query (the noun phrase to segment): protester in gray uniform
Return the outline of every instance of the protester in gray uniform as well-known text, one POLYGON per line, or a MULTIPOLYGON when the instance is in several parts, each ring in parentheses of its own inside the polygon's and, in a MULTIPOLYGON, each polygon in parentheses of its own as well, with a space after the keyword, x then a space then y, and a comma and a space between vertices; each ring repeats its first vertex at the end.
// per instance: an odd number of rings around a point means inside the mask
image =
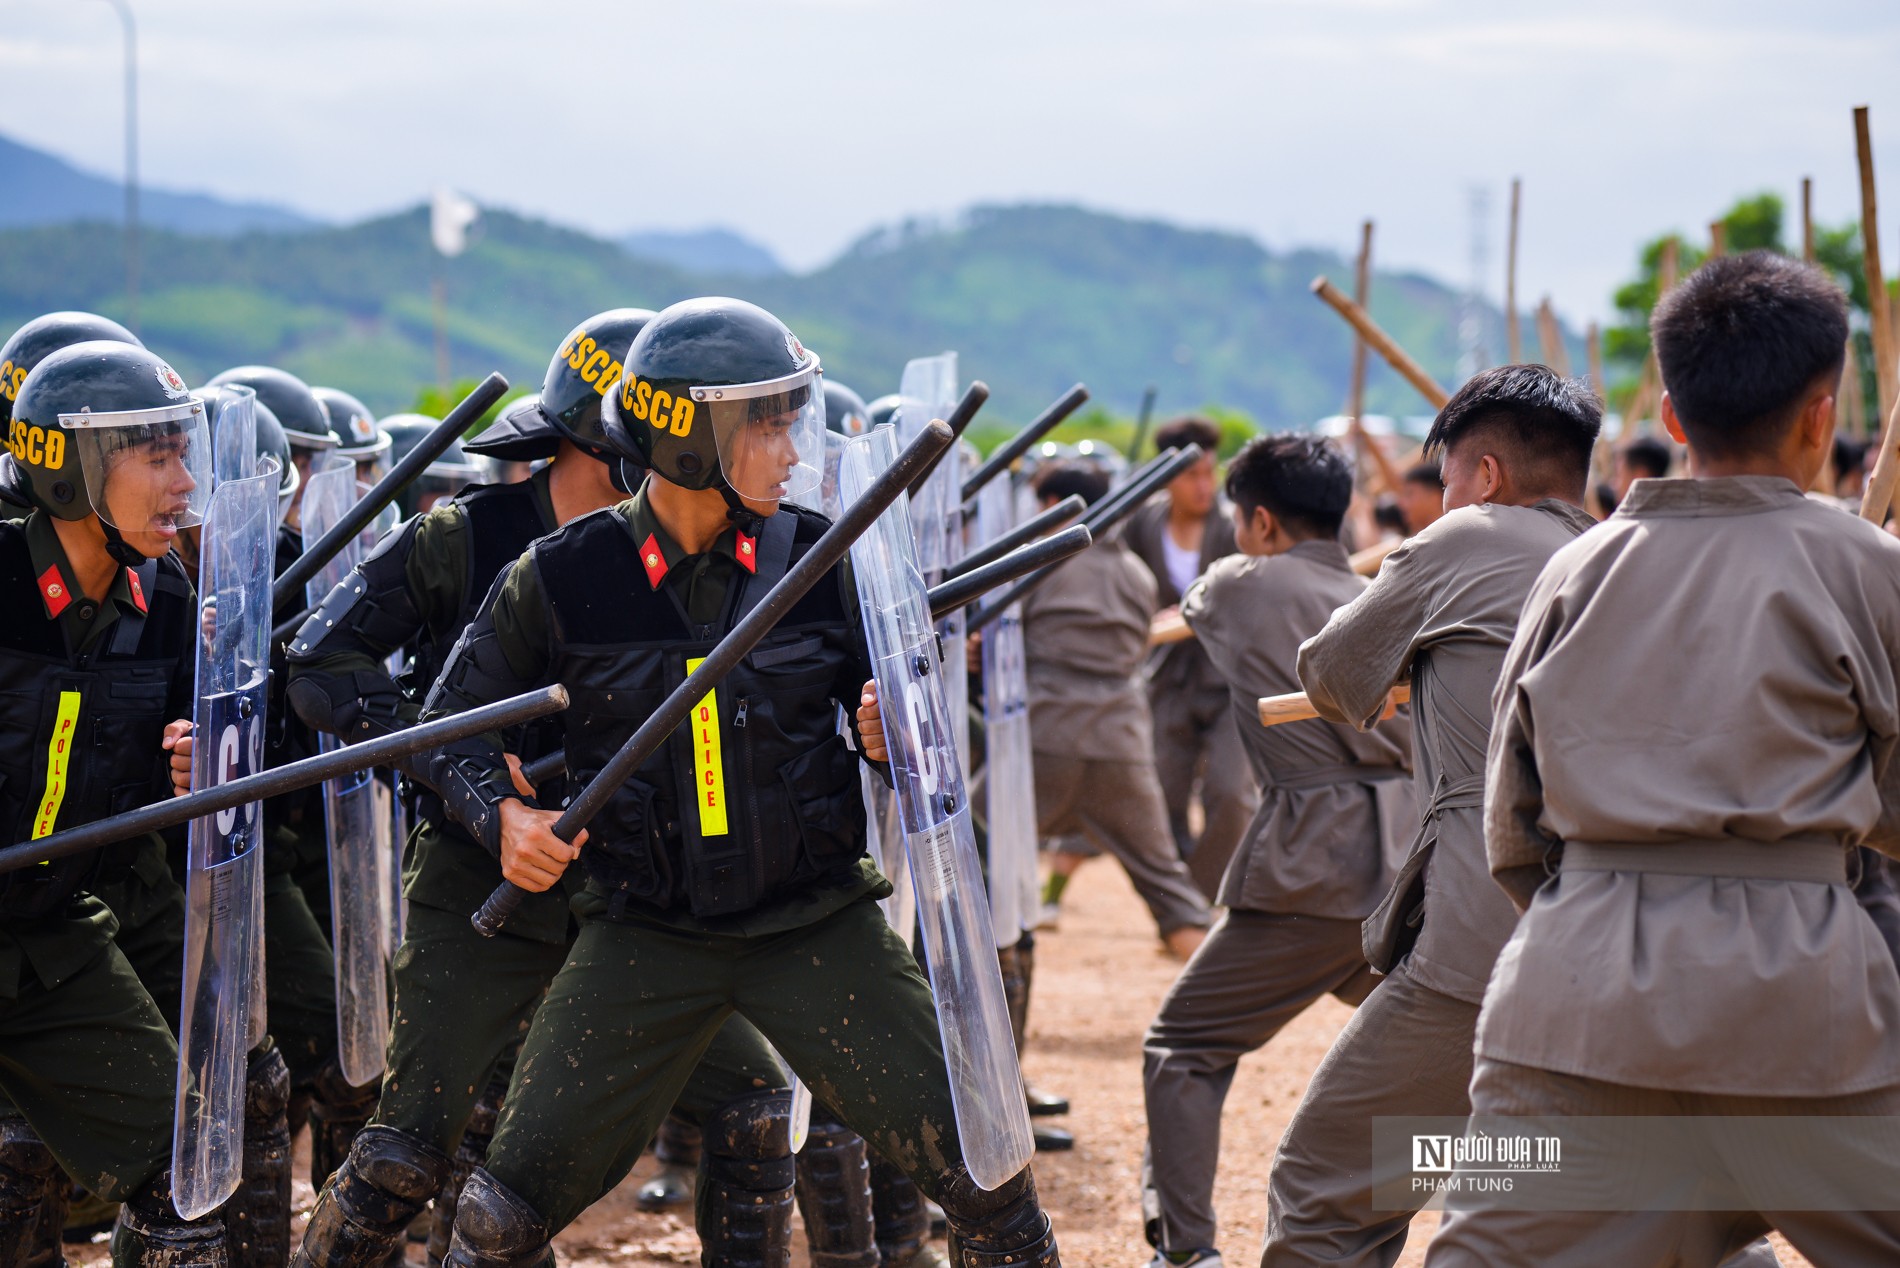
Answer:
MULTIPOLYGON (((1022 603, 1039 832, 1044 836, 1082 833, 1120 859, 1173 955, 1185 960, 1202 941, 1211 918, 1206 899, 1194 885, 1169 833, 1165 800, 1155 773, 1150 709, 1139 679, 1156 598, 1155 578, 1116 538, 1110 537, 1064 563, 1022 603)), ((1076 493, 1092 502, 1107 493, 1107 476, 1070 463, 1039 471, 1035 488, 1045 507, 1076 493)))
MULTIPOLYGON (((1191 639, 1158 646, 1150 655, 1146 669, 1148 695, 1154 723, 1154 759, 1176 845, 1198 887, 1212 900, 1223 872, 1258 803, 1258 794, 1229 708, 1227 690, 1199 645, 1191 639), (1198 839, 1189 826, 1189 808, 1198 778, 1205 823, 1198 839)), ((1218 427, 1204 418, 1184 417, 1163 425, 1154 436, 1158 453, 1200 444, 1204 457, 1168 484, 1165 493, 1132 514, 1124 530, 1124 542, 1155 576, 1163 614, 1177 609, 1191 584, 1216 560, 1236 552, 1233 525, 1218 501, 1215 454, 1220 438, 1218 427)))
POLYGON ((1710 1264, 1774 1226, 1814 1264, 1870 1264, 1900 1261, 1900 1211, 1813 1209, 1789 1190, 1811 1166, 1892 1193, 1894 1155, 1851 1146, 1844 1121, 1831 1147, 1792 1153, 1751 1147, 1744 1116, 1891 1116, 1900 1113, 1900 973, 1847 886, 1847 851, 1858 844, 1900 851, 1900 683, 1900 542, 1803 496, 1827 457, 1848 327, 1842 294, 1819 270, 1763 251, 1708 261, 1660 302, 1650 324, 1665 390, 1660 412, 1670 434, 1690 447, 1690 480, 1637 480, 1613 517, 1555 555, 1531 591, 1501 673, 1487 762, 1486 843, 1491 872, 1523 913, 1492 974, 1478 1025, 1472 1099, 1476 1115, 1670 1116, 1728 1136, 1690 1175, 1656 1176, 1640 1132, 1625 1150, 1577 1161, 1606 1185, 1630 1176, 1656 1181, 1630 1205, 1664 1205, 1657 1192, 1688 1178, 1726 1205, 1723 1210, 1524 1213, 1454 1193, 1430 1265, 1710 1264))
POLYGON ((1298 645, 1365 588, 1337 537, 1351 497, 1351 472, 1342 454, 1322 439, 1289 435, 1254 439, 1233 459, 1227 478, 1242 555, 1220 560, 1191 588, 1181 611, 1230 689, 1231 707, 1262 791, 1262 802, 1224 877, 1218 901, 1229 908, 1170 991, 1143 1041, 1148 1143, 1142 1178, 1145 1231, 1157 1251, 1153 1265, 1219 1266, 1213 1195, 1222 1106, 1240 1056, 1261 1047, 1305 1007, 1329 993, 1356 1005, 1375 984, 1362 952, 1359 924, 1385 892, 1417 820, 1409 779, 1410 724, 1402 720, 1364 733, 1320 719, 1264 728, 1258 723, 1257 698, 1298 690, 1295 662, 1298 645))
POLYGON ((1392 1265, 1402 1252, 1413 1211, 1374 1210, 1367 1162, 1373 1156, 1372 1118, 1384 1115, 1460 1115, 1468 1112, 1472 1038, 1491 965, 1516 923, 1517 911, 1488 874, 1482 828, 1484 755, 1490 732, 1490 699, 1525 596, 1549 557, 1596 522, 1581 507, 1603 406, 1586 385, 1538 365, 1488 369, 1467 381, 1440 412, 1426 440, 1427 455, 1443 460, 1446 514, 1389 554, 1371 585, 1298 649, 1299 679, 1322 718, 1369 728, 1384 711, 1392 684, 1410 678, 1416 751, 1415 790, 1423 820, 1405 867, 1363 934, 1373 967, 1388 976, 1347 1024, 1317 1071, 1279 1146, 1270 1180, 1265 1265, 1392 1265))

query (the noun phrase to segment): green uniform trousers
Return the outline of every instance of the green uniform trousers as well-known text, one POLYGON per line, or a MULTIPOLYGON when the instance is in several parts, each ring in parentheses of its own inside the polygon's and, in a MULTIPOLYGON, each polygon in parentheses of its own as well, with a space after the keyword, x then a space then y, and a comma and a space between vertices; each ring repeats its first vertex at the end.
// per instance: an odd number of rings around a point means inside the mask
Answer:
MULTIPOLYGON (((121 950, 110 942, 52 988, 30 971, 21 974, 16 995, 0 999, 0 1090, 41 1136, 66 1172, 93 1193, 119 1201, 170 1164, 177 1051, 169 1026, 121 950)), ((9 932, 30 959, 38 944, 84 936, 104 912, 96 899, 84 899, 85 915, 39 920, 9 932)))
POLYGON ((559 1230, 626 1176, 726 1019, 736 1013, 754 1024, 802 1077, 820 1102, 837 1108, 849 1126, 932 1195, 962 1158, 933 1000, 927 982, 904 943, 890 930, 875 900, 866 896, 802 928, 753 936, 715 935, 605 919, 586 919, 528 1034, 486 1164, 487 1170, 559 1230))
POLYGON ((338 1027, 335 991, 335 957, 327 934, 292 875, 281 873, 264 877, 266 1002, 268 1032, 284 1055, 293 1087, 308 1087, 338 1051, 338 1027))
MULTIPOLYGON (((569 955, 570 942, 555 944, 502 932, 490 940, 475 932, 467 914, 411 904, 403 942, 394 960, 395 1005, 382 1098, 373 1121, 402 1131, 449 1154, 456 1150, 476 1103, 493 1077, 510 1078, 521 1043, 549 986, 569 955)), ((675 1111, 696 1124, 725 1102, 760 1089, 786 1086, 786 1076, 763 1037, 742 1019, 734 1018, 718 1031, 681 1095, 675 1111)))

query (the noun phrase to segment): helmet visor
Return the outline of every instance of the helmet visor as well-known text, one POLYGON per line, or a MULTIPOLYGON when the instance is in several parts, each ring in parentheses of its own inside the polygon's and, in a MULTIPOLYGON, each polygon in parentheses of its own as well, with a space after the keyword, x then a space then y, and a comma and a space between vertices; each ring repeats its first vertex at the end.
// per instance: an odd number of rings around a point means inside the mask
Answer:
POLYGON ((210 436, 203 401, 195 396, 173 405, 124 412, 63 414, 58 419, 79 458, 90 502, 96 514, 138 547, 173 541, 182 528, 200 524, 212 489, 210 436))
POLYGON ((760 383, 692 388, 692 399, 713 428, 723 477, 742 498, 752 502, 775 503, 783 499, 808 501, 821 486, 825 452, 825 423, 821 373, 816 355, 810 355, 806 365, 792 375, 760 383))

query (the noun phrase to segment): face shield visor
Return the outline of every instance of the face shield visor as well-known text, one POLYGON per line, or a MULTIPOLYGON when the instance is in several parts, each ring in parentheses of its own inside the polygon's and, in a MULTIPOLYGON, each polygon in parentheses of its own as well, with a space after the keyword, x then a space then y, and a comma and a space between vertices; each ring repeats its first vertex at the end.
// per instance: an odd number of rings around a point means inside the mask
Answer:
POLYGON ((823 476, 826 434, 821 374, 817 356, 810 355, 806 365, 789 376, 757 383, 692 388, 692 399, 713 428, 723 476, 743 500, 772 504, 785 499, 808 503, 818 495, 823 476))
POLYGON ((173 543, 181 529, 200 524, 212 490, 210 434, 202 399, 191 397, 179 402, 149 409, 103 413, 84 412, 58 416, 68 443, 75 446, 91 506, 98 516, 135 546, 173 543))

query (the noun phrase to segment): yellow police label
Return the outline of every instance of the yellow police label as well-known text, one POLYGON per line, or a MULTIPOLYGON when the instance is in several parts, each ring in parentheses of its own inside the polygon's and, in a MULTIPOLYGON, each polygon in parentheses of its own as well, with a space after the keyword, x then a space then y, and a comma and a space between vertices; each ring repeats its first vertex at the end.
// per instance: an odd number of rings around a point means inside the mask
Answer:
POLYGON ((13 364, 10 360, 0 361, 0 396, 4 396, 9 401, 17 399, 18 392, 23 385, 27 372, 27 367, 13 364))
MULTIPOLYGON (((694 741, 694 782, 702 837, 723 836, 729 832, 724 782, 717 693, 716 687, 696 704, 690 716, 694 741)), ((686 668, 689 675, 703 663, 703 658, 688 660, 686 668)))
POLYGON ((621 376, 621 364, 607 349, 600 347, 590 336, 580 336, 563 345, 558 355, 604 398, 621 376))
POLYGON ((22 420, 13 419, 10 425, 7 447, 16 461, 56 469, 63 465, 65 439, 63 429, 29 425, 22 420))
POLYGON ((31 837, 36 839, 49 835, 53 830, 67 788, 69 761, 81 703, 81 692, 63 690, 59 695, 53 734, 49 743, 47 780, 43 797, 34 821, 31 837))
POLYGON ((633 418, 649 422, 655 429, 668 430, 673 436, 686 437, 692 429, 696 406, 690 396, 676 396, 633 374, 623 374, 620 404, 633 418))

